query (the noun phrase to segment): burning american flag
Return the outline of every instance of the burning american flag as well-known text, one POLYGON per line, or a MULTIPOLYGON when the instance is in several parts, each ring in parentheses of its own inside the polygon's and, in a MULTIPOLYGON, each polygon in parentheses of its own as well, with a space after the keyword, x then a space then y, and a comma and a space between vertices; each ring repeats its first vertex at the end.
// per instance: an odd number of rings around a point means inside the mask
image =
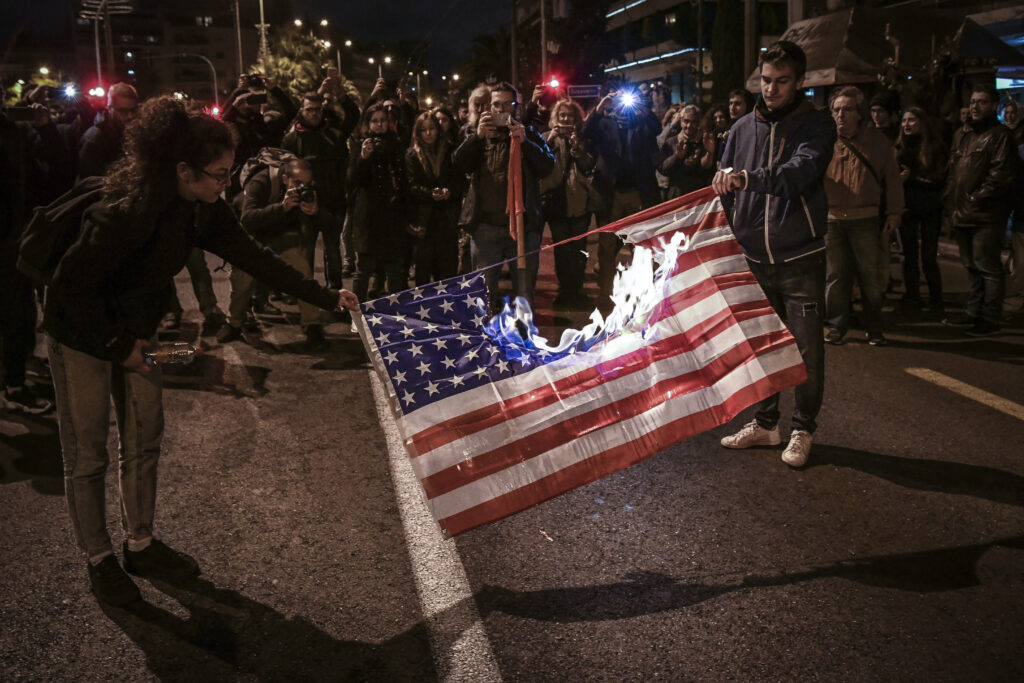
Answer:
POLYGON ((634 464, 682 440, 729 421, 747 406, 805 380, 805 369, 795 341, 770 306, 737 245, 718 197, 709 187, 606 226, 635 247, 632 265, 616 275, 614 311, 604 320, 596 311, 584 330, 567 330, 556 346, 537 336, 527 304, 520 299, 489 321, 486 312, 487 291, 480 271, 363 303, 355 322, 387 393, 414 470, 423 487, 429 509, 447 535, 454 535, 509 515, 634 464))

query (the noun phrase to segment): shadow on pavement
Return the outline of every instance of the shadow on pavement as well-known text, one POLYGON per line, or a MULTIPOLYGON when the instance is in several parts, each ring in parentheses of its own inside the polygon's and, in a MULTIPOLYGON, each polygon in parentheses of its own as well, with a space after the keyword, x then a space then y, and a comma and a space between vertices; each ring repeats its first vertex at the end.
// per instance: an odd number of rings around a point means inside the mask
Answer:
POLYGON ((29 480, 34 491, 46 495, 63 495, 63 468, 58 428, 55 416, 41 416, 0 413, 0 485, 29 480))
POLYGON ((627 575, 625 581, 592 586, 521 592, 493 586, 484 586, 476 595, 478 608, 482 616, 495 612, 545 621, 566 622, 624 619, 686 608, 738 590, 785 586, 825 578, 840 578, 871 586, 922 593, 955 590, 981 585, 975 566, 986 552, 995 547, 1024 549, 1024 535, 979 544, 854 559, 821 566, 772 574, 749 574, 737 580, 720 583, 695 583, 654 572, 640 572, 627 575))
POLYGON ((920 490, 970 496, 1000 503, 1024 507, 1024 477, 1004 470, 955 462, 900 457, 868 452, 837 446, 815 444, 812 448, 812 456, 808 469, 818 466, 827 465, 849 468, 882 478, 897 485, 920 490))
POLYGON ((148 668, 162 681, 214 681, 253 677, 257 680, 338 680, 380 681, 437 680, 426 627, 420 624, 380 644, 339 640, 299 616, 290 617, 234 591, 218 588, 208 581, 196 580, 176 587, 155 580, 152 585, 181 604, 190 613, 184 618, 141 600, 123 609, 100 604, 105 614, 129 636, 146 655, 148 668))
POLYGON ((218 356, 207 353, 198 357, 190 365, 168 366, 163 367, 163 383, 165 389, 179 389, 197 391, 204 391, 241 398, 248 397, 261 397, 270 393, 265 385, 271 369, 262 366, 246 365, 240 367, 248 376, 252 389, 238 387, 236 383, 229 380, 229 372, 238 366, 230 365, 218 356))

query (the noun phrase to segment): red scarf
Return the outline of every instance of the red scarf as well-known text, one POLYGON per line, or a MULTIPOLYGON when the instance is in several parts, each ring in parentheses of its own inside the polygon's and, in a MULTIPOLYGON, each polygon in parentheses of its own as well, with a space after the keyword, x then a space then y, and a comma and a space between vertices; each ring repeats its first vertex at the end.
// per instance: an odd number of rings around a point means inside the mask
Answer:
POLYGON ((509 165, 507 177, 507 184, 508 188, 506 210, 509 216, 510 233, 513 240, 517 240, 517 226, 516 215, 525 214, 522 171, 522 144, 520 139, 513 136, 510 140, 509 159, 509 165))

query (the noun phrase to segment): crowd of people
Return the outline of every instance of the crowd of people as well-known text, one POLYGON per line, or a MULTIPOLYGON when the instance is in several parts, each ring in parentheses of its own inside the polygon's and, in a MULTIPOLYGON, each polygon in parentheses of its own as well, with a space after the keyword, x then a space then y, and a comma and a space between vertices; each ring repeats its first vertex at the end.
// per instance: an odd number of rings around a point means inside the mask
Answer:
MULTIPOLYGON (((104 109, 37 87, 24 102, 32 120, 19 123, 0 116, 1 312, 5 408, 37 413, 53 410, 53 403, 31 392, 25 380, 36 339, 37 287, 16 268, 17 244, 34 206, 69 207, 90 191, 97 194, 81 220, 82 235, 59 261, 42 303, 73 528, 97 596, 116 605, 138 599, 138 590, 113 555, 103 500, 109 401, 118 413, 125 568, 136 574, 181 580, 198 573, 195 561, 153 539, 156 468, 163 428, 160 369, 147 363, 143 352, 159 331, 179 327, 182 315, 172 278, 186 268, 203 318, 203 332, 226 344, 242 338, 270 291, 298 298, 301 324, 310 351, 326 348, 325 323, 348 316, 356 302, 484 268, 493 313, 511 292, 533 301, 544 229, 557 244, 674 197, 711 185, 722 197, 737 239, 768 300, 796 338, 809 375, 797 389, 792 431, 782 459, 795 468, 806 464, 823 399, 825 344, 841 345, 858 325, 871 346, 886 345, 883 305, 893 280, 889 258, 898 235, 902 260, 902 308, 942 312, 943 322, 977 336, 996 334, 1002 325, 1006 278, 1001 254, 1010 232, 1016 289, 1024 272, 1023 111, 1012 99, 998 122, 998 94, 990 85, 975 85, 959 126, 947 131, 919 106, 904 107, 886 91, 869 100, 857 86, 837 87, 823 111, 800 93, 807 61, 799 46, 779 41, 760 54, 761 98, 738 88, 721 104, 670 103, 659 89, 608 87, 588 111, 557 89, 538 85, 526 102, 509 82, 477 86, 458 110, 420 108, 414 92, 380 79, 362 104, 346 92, 335 69, 296 102, 265 74, 243 74, 219 120, 169 95, 141 102, 132 85, 111 86, 104 109), (937 256, 942 231, 956 239, 970 285, 964 310, 948 316, 937 256), (232 263, 227 315, 216 298, 205 251, 232 263), (522 176, 524 246, 509 232, 510 171, 522 176), (315 280, 317 243, 322 244, 324 284, 315 280), (504 292, 500 275, 507 261, 514 290, 504 292), (525 273, 518 273, 519 246, 526 248, 525 273), (921 299, 921 272, 927 287, 927 304, 921 299)), ((588 294, 585 246, 568 242, 555 247, 556 308, 609 311, 621 240, 603 232, 597 238, 596 299, 588 294)), ((762 401, 752 422, 721 441, 726 448, 781 444, 779 396, 762 401)))

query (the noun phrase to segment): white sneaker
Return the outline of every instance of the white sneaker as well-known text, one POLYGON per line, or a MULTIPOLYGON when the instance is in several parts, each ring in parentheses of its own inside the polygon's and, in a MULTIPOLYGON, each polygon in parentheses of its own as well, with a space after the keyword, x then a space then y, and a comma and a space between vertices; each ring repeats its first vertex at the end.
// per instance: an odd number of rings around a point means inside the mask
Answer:
POLYGON ((789 442, 780 458, 788 465, 795 468, 803 467, 808 461, 812 443, 813 437, 811 433, 803 430, 794 430, 791 433, 789 442))
POLYGON ((741 449, 759 446, 773 446, 781 443, 781 437, 777 426, 770 430, 762 427, 755 420, 746 424, 738 432, 722 438, 720 442, 723 447, 734 449, 741 449))

